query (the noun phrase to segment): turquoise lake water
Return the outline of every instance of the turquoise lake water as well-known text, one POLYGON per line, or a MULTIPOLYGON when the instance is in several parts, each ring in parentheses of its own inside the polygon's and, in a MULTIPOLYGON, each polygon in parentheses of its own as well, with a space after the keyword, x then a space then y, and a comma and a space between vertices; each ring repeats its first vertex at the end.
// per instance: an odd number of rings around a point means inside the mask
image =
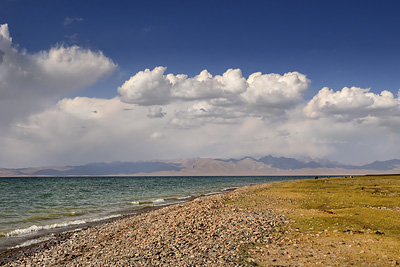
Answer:
POLYGON ((52 238, 54 233, 78 229, 88 223, 134 213, 149 207, 154 207, 187 201, 192 197, 223 192, 230 189, 255 184, 267 183, 277 181, 305 179, 310 178, 306 176, 239 176, 219 176, 215 177, 34 177, 0 178, 0 251, 13 247, 22 246, 52 238))

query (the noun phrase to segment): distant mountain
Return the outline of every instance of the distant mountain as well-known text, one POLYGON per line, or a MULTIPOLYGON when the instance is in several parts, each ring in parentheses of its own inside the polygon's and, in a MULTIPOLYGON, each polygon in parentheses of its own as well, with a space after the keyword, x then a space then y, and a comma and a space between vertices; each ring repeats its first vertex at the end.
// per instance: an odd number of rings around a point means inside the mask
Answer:
POLYGON ((289 158, 281 157, 277 158, 270 155, 260 158, 258 161, 277 169, 290 170, 308 168, 318 168, 325 167, 320 164, 314 161, 309 162, 305 163, 293 158, 289 158))
POLYGON ((359 166, 360 169, 375 170, 389 170, 394 169, 399 166, 400 166, 400 160, 396 159, 392 159, 394 160, 382 161, 376 161, 372 163, 361 166, 359 166))
POLYGON ((230 158, 226 159, 196 158, 192 159, 161 161, 127 162, 97 163, 93 163, 77 166, 61 166, 13 169, 0 168, 0 176, 4 177, 11 176, 91 176, 114 175, 206 175, 349 175, 382 173, 400 173, 400 160, 396 159, 384 161, 377 161, 360 166, 356 165, 348 165, 324 159, 316 159, 304 158, 300 160, 292 158, 280 157, 276 157, 270 155, 257 159, 250 157, 246 157, 239 159, 230 158))
POLYGON ((265 157, 260 158, 258 161, 275 168, 286 170, 292 170, 309 168, 313 169, 320 168, 339 168, 347 170, 391 170, 400 167, 400 160, 395 159, 386 161, 376 161, 372 163, 359 166, 355 165, 348 165, 336 162, 330 161, 326 159, 316 161, 314 160, 308 160, 302 161, 292 158, 279 157, 279 158, 270 155, 265 157))
POLYGON ((81 175, 101 175, 124 174, 149 173, 161 171, 180 171, 181 169, 178 165, 173 163, 153 162, 115 162, 111 163, 93 163, 81 166, 67 166, 71 169, 64 170, 46 169, 37 171, 32 173, 34 175, 45 175, 58 176, 81 175))

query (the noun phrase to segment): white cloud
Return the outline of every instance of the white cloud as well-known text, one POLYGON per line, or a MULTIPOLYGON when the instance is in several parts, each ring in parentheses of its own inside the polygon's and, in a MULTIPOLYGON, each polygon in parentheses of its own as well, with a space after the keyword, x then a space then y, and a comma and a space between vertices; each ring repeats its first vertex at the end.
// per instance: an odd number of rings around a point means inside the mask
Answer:
POLYGON ((148 68, 144 71, 139 72, 134 76, 133 76, 122 85, 118 88, 118 92, 122 95, 123 100, 128 103, 132 103, 146 106, 168 104, 170 101, 170 96, 171 84, 163 75, 166 68, 162 67, 158 67, 151 71, 148 68))
POLYGON ((12 39, 9 34, 8 25, 9 24, 1 24, 0 27, 0 42, 7 44, 11 44, 12 40, 12 39))
POLYGON ((48 51, 41 52, 32 56, 38 68, 46 82, 51 82, 58 85, 58 87, 66 87, 60 85, 63 83, 68 83, 68 86, 74 88, 79 88, 87 86, 98 80, 102 77, 109 74, 114 70, 116 66, 109 58, 105 57, 101 51, 97 52, 83 49, 77 46, 67 47, 61 47, 63 46, 53 48, 48 51))
POLYGON ((169 74, 165 77, 172 83, 172 91, 171 95, 173 99, 176 99, 189 101, 194 100, 217 99, 221 98, 234 100, 238 95, 246 90, 246 81, 239 69, 228 69, 222 76, 218 75, 214 77, 206 70, 204 70, 198 75, 192 78, 188 78, 187 75, 178 75, 169 74))
POLYGON ((307 155, 313 157, 329 157, 336 160, 357 161, 398 157, 398 148, 392 144, 400 142, 400 122, 399 97, 386 90, 377 95, 368 89, 350 87, 336 92, 324 87, 307 104, 302 96, 311 84, 305 75, 297 72, 290 72, 282 75, 254 73, 245 79, 240 69, 229 69, 222 74, 213 76, 206 70, 193 77, 183 74, 165 74, 167 68, 163 67, 138 72, 118 87, 119 97, 104 99, 82 97, 61 99, 67 94, 92 84, 111 73, 116 67, 112 60, 100 53, 74 46, 67 47, 59 46, 34 54, 18 49, 12 42, 7 25, 0 25, 0 144, 0 160, 2 167, 20 167, 56 164, 60 165, 119 160, 132 161, 194 157, 222 157, 263 156, 269 154, 293 157, 307 155))
POLYGON ((286 109, 291 108, 302 100, 302 95, 308 88, 310 82, 305 75, 295 72, 285 73, 283 76, 278 74, 268 74, 262 75, 260 72, 250 75, 247 81, 249 87, 243 95, 247 102, 260 107, 286 109))
POLYGON ((115 70, 116 66, 111 59, 107 58, 100 52, 96 52, 76 46, 66 47, 62 46, 54 47, 47 51, 31 54, 24 50, 20 51, 12 44, 12 39, 9 34, 8 25, 4 24, 0 26, 0 50, 2 53, 0 67, 0 125, 4 124, 8 124, 15 120, 23 119, 33 112, 37 112, 54 101, 78 89, 86 87, 96 82, 103 77, 109 75, 115 70))
POLYGON ((232 107, 225 108, 215 106, 206 101, 174 102, 164 106, 153 106, 149 107, 125 103, 120 98, 104 99, 78 97, 73 99, 62 99, 55 106, 35 115, 30 116, 27 122, 19 124, 0 137, 0 162, 8 167, 18 163, 15 167, 60 164, 80 164, 97 161, 111 162, 117 160, 134 161, 191 157, 240 157, 248 155, 257 157, 269 154, 293 157, 307 155, 313 157, 328 157, 335 160, 354 162, 376 159, 386 159, 398 156, 398 148, 392 145, 400 141, 399 132, 399 120, 388 119, 384 126, 381 119, 372 118, 360 124, 349 121, 337 121, 335 117, 327 115, 318 119, 310 119, 302 113, 303 105, 287 111, 287 120, 264 121, 262 117, 246 116, 241 112, 229 115, 223 112, 236 110, 232 107), (160 119, 149 118, 149 108, 152 114, 164 114, 160 119))
POLYGON ((285 114, 286 110, 296 107, 302 100, 302 95, 309 85, 309 81, 306 76, 297 72, 287 73, 283 75, 255 73, 249 76, 247 80, 243 77, 240 69, 230 69, 221 75, 212 76, 207 70, 203 70, 200 74, 192 78, 184 74, 175 75, 171 74, 164 75, 166 67, 157 67, 153 70, 147 69, 138 73, 125 82, 118 90, 125 102, 144 106, 161 105, 167 105, 178 102, 185 102, 189 104, 182 109, 176 111, 177 116, 171 124, 186 128, 191 126, 214 122, 218 123, 225 122, 232 123, 237 118, 248 116, 253 116, 267 118, 285 114))
POLYGON ((316 157, 325 157, 343 162, 370 162, 376 160, 385 160, 395 158, 400 158, 396 144, 400 141, 400 117, 389 113, 384 117, 372 117, 368 116, 363 118, 357 117, 351 114, 352 119, 339 119, 334 115, 326 114, 322 117, 312 119, 303 116, 300 108, 297 110, 293 110, 288 119, 282 126, 289 130, 292 143, 286 147, 291 150, 295 145, 298 146, 297 153, 299 153, 302 148, 309 153, 303 153, 316 157))
POLYGON ((375 94, 366 89, 355 87, 350 88, 346 87, 339 91, 334 92, 332 89, 325 87, 319 91, 317 95, 308 103, 304 109, 305 114, 309 117, 316 119, 321 117, 332 116, 340 120, 359 120, 368 117, 384 117, 389 116, 391 117, 400 115, 400 102, 399 98, 394 98, 394 95, 388 91, 383 91, 379 94, 375 94))
POLYGON ((0 160, 1 164, 13 162, 24 165, 36 165, 59 164, 63 162, 75 164, 81 162, 89 162, 99 160, 114 161, 111 159, 126 158, 145 150, 146 140, 154 128, 150 128, 141 122, 149 120, 148 126, 153 125, 149 119, 143 115, 144 108, 137 110, 128 110, 132 106, 121 102, 118 98, 110 99, 101 99, 81 97, 72 99, 66 98, 58 102, 55 106, 35 115, 30 116, 28 121, 11 128, 7 136, 0 137, 0 145, 7 148, 8 154, 1 153, 0 160))

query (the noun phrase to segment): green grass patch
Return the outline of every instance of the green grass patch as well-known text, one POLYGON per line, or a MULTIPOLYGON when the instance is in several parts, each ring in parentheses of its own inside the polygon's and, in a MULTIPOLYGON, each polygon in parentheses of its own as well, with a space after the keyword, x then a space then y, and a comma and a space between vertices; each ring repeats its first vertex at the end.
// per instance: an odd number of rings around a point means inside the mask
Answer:
MULTIPOLYGON (((366 177, 322 179, 276 184, 270 191, 275 191, 275 195, 280 194, 287 195, 291 198, 295 198, 296 208, 317 211, 313 216, 325 222, 324 225, 338 228, 338 230, 342 230, 343 226, 366 230, 368 229, 382 232, 400 241, 400 176, 364 176, 366 177)), ((283 207, 293 207, 292 204, 281 203, 283 207)), ((298 214, 294 216, 301 220, 301 216, 298 214)))
POLYGON ((296 181, 280 182, 261 188, 249 190, 231 203, 239 207, 257 210, 272 208, 293 220, 288 229, 287 239, 297 239, 301 236, 307 235, 307 242, 318 244, 322 247, 342 242, 344 244, 358 244, 354 247, 342 251, 343 257, 349 261, 353 258, 360 259, 365 263, 376 263, 380 260, 391 259, 400 262, 400 174, 391 176, 364 176, 349 178, 331 178, 296 181))

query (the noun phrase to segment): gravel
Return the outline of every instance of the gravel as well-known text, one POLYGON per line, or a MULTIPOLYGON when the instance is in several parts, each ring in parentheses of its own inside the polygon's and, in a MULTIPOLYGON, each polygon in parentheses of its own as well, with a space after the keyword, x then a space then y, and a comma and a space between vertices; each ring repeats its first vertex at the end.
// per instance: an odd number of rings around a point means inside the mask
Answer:
POLYGON ((0 265, 9 266, 243 266, 249 263, 243 250, 247 246, 258 243, 272 243, 280 238, 279 226, 287 222, 286 218, 270 210, 256 211, 244 209, 239 209, 228 203, 239 195, 240 189, 228 193, 202 197, 189 202, 169 206, 143 213, 122 218, 117 220, 74 232, 58 235, 55 239, 41 243, 31 248, 23 249, 13 254, 0 255, 0 265))

